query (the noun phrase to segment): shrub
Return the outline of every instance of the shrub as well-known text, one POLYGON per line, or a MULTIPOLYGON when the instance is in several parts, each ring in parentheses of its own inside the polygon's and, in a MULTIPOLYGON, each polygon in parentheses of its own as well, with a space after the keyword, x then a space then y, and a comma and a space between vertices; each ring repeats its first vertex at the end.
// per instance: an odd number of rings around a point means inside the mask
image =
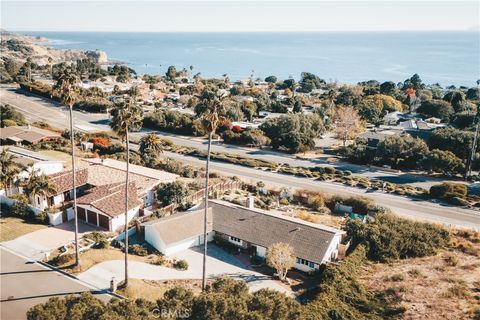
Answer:
POLYGON ((466 185, 460 183, 456 183, 444 182, 444 183, 432 186, 429 192, 432 197, 437 198, 442 198, 447 199, 456 197, 461 198, 465 198, 468 191, 466 185))
POLYGON ((151 260, 151 264, 158 265, 164 265, 167 261, 167 259, 162 255, 158 255, 160 256, 156 256, 152 262, 151 260))
POLYGON ((106 234, 102 232, 94 231, 84 236, 84 238, 89 239, 95 242, 95 248, 103 249, 104 248, 108 248, 110 244, 110 243, 106 234))
POLYGON ((49 262, 54 265, 57 266, 65 265, 70 263, 70 262, 74 261, 75 257, 76 256, 72 253, 66 253, 68 254, 59 255, 54 258, 50 261, 49 262))
POLYGON ((444 258, 445 263, 448 265, 453 267, 458 265, 458 257, 455 255, 451 254, 447 254, 444 258))
POLYGON ((28 204, 20 202, 15 202, 9 209, 9 211, 10 215, 24 219, 33 219, 35 216, 35 214, 28 204))
POLYGON ((175 268, 182 270, 187 270, 189 266, 187 261, 185 260, 180 260, 175 263, 175 268))
POLYGON ((435 254, 437 250, 447 246, 450 239, 449 232, 442 227, 433 224, 417 222, 403 219, 388 213, 377 213, 374 223, 366 223, 356 219, 352 219, 347 221, 344 227, 348 235, 352 237, 352 242, 354 245, 365 244, 368 250, 367 257, 372 260, 383 262, 398 259, 427 256, 435 254))
POLYGON ((402 281, 406 278, 403 277, 405 276, 401 274, 395 274, 391 276, 390 279, 391 281, 398 282, 402 281))
POLYGON ((336 171, 335 168, 328 166, 326 167, 324 167, 324 172, 327 174, 335 174, 336 171))
POLYGON ((324 207, 325 203, 324 197, 320 194, 317 194, 309 196, 308 201, 309 206, 313 209, 318 211, 319 210, 324 207))
POLYGON ((49 218, 48 213, 45 211, 41 211, 43 212, 38 213, 35 218, 40 224, 43 224, 48 225, 50 221, 49 218))
POLYGON ((148 254, 148 250, 144 246, 137 244, 133 244, 135 245, 129 245, 128 252, 129 250, 129 254, 132 254, 140 256, 147 256, 148 254))

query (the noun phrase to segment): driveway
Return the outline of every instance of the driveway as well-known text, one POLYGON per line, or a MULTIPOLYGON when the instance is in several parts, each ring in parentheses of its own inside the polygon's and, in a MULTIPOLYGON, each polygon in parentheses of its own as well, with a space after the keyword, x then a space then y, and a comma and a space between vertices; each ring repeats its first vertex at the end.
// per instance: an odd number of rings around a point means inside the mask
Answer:
POLYGON ((0 248, 1 263, 0 270, 1 293, 0 308, 0 319, 11 320, 26 319, 26 312, 32 307, 40 303, 45 303, 50 297, 61 297, 70 294, 78 293, 86 291, 90 291, 98 298, 106 302, 110 300, 111 296, 79 281, 35 262, 31 261, 27 258, 18 255, 4 248, 0 248))
MULTIPOLYGON (((209 280, 223 275, 237 279, 246 281, 251 291, 255 291, 265 288, 273 289, 284 293, 288 295, 293 296, 292 292, 280 284, 276 281, 270 279, 270 277, 249 269, 233 256, 216 246, 212 244, 208 246, 207 267, 207 273, 209 280)), ((202 279, 202 247, 197 247, 186 250, 175 255, 176 258, 186 260, 190 266, 188 270, 182 271, 166 267, 153 265, 146 263, 134 261, 129 261, 129 277, 138 279, 157 280, 188 279, 202 279)), ((123 279, 124 271, 123 260, 109 260, 96 265, 79 275, 78 278, 99 288, 108 288, 110 280, 114 277, 119 281, 123 279)))
MULTIPOLYGON (((70 242, 74 241, 75 237, 74 230, 75 230, 73 220, 53 227, 50 227, 29 233, 10 241, 3 242, 2 245, 7 248, 22 255, 34 260, 42 260, 52 251, 70 242)), ((86 232, 94 231, 96 228, 80 221, 79 222, 79 238, 86 232)))

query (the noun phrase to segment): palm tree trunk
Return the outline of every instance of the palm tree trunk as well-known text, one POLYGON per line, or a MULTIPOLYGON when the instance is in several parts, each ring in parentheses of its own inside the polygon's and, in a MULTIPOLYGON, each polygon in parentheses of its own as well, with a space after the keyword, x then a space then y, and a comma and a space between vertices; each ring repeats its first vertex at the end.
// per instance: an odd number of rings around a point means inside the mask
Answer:
POLYGON ((127 125, 126 132, 126 174, 125 197, 125 274, 124 287, 126 288, 128 285, 128 197, 129 175, 129 142, 128 127, 127 125))
POLYGON ((208 145, 207 158, 205 175, 205 197, 204 220, 204 239, 203 237, 204 243, 203 261, 202 282, 202 290, 205 291, 207 282, 206 275, 206 267, 207 245, 207 220, 208 212, 209 180, 209 169, 211 149, 212 132, 209 132, 208 137, 208 145))
POLYGON ((71 142, 72 164, 72 176, 73 198, 74 221, 75 227, 75 265, 78 266, 80 265, 79 249, 78 242, 78 218, 77 214, 76 191, 76 177, 75 154, 75 140, 73 128, 73 114, 72 110, 74 105, 69 105, 70 121, 70 128, 71 142))

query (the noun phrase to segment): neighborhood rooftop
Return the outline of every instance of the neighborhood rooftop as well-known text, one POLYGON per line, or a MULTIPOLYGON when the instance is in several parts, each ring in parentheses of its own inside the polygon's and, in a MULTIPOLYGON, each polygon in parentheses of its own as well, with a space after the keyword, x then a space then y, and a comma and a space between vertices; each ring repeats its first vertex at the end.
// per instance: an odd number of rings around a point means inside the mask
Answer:
POLYGON ((35 143, 44 140, 56 139, 60 139, 61 137, 60 135, 53 132, 30 126, 23 127, 19 126, 11 126, 9 127, 0 128, 0 136, 1 140, 7 140, 11 141, 15 143, 25 142, 30 143, 35 143))

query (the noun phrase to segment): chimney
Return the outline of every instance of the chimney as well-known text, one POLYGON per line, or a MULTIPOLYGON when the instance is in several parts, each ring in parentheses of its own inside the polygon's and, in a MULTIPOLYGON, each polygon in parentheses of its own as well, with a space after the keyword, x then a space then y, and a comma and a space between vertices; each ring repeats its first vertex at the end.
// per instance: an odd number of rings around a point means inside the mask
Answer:
POLYGON ((247 200, 246 207, 250 209, 254 209, 255 205, 255 196, 251 194, 249 194, 247 198, 247 200))

